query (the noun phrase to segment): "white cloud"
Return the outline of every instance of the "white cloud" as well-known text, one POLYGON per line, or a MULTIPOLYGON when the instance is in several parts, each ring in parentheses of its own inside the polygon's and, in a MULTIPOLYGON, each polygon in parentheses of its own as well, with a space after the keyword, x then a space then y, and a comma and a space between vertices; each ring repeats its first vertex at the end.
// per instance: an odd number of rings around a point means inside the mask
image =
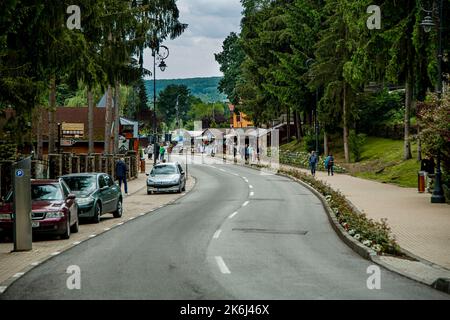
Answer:
MULTIPOLYGON (((239 28, 242 8, 239 0, 178 0, 177 4, 180 11, 180 21, 189 25, 187 30, 177 39, 165 41, 164 45, 168 46, 170 50, 170 55, 166 62, 168 66, 167 70, 163 73, 158 69, 156 76, 161 79, 215 76, 222 76, 218 65, 214 58, 214 53, 221 52, 223 40, 227 37, 230 32, 239 32, 239 28)), ((152 70, 153 66, 153 60, 150 49, 145 51, 144 62, 146 68, 152 70)))

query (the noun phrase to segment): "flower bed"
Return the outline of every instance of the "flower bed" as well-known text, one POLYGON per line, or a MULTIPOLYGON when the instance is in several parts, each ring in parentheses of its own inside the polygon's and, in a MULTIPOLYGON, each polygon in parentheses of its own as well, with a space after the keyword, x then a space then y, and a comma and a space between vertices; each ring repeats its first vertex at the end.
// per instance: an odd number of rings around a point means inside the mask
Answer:
POLYGON ((296 170, 280 170, 280 172, 294 177, 301 180, 309 185, 322 194, 341 225, 348 233, 352 237, 366 246, 374 250, 379 254, 403 255, 398 244, 397 244, 388 227, 386 219, 382 219, 378 222, 368 218, 366 214, 357 212, 348 202, 342 194, 333 190, 330 186, 296 170))
MULTIPOLYGON (((281 151, 281 149, 279 154, 280 158, 280 163, 290 165, 307 169, 309 168, 309 154, 305 152, 295 152, 281 151)), ((323 171, 327 171, 324 164, 325 159, 323 157, 319 157, 318 165, 317 166, 317 170, 323 171)), ((334 166, 334 172, 339 173, 345 173, 346 171, 344 168, 336 164, 334 166)))

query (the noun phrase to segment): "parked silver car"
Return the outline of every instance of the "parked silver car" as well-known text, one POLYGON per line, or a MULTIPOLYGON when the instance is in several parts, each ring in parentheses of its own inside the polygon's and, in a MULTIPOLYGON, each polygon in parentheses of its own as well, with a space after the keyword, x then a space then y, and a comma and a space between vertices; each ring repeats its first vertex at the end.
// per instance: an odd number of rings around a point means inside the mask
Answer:
POLYGON ((150 173, 151 174, 147 174, 147 194, 151 194, 154 192, 178 192, 185 191, 186 183, 186 176, 184 171, 182 167, 179 163, 175 162, 176 163, 162 163, 155 165, 150 173))

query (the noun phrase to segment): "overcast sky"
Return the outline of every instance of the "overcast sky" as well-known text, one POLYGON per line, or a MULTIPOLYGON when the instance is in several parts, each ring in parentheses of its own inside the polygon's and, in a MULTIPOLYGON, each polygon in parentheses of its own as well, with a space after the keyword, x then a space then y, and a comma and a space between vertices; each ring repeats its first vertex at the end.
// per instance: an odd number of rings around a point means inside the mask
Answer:
MULTIPOLYGON (((168 68, 162 73, 158 68, 156 74, 157 79, 166 79, 200 77, 218 76, 222 76, 218 64, 214 58, 214 53, 222 52, 222 45, 223 41, 232 31, 239 32, 242 8, 239 0, 178 0, 177 5, 180 11, 180 21, 189 25, 187 29, 181 36, 174 40, 168 40, 163 43, 169 48, 170 54, 166 62, 168 68)), ((151 55, 151 50, 145 50, 144 65, 148 70, 153 70, 153 59, 151 55)))

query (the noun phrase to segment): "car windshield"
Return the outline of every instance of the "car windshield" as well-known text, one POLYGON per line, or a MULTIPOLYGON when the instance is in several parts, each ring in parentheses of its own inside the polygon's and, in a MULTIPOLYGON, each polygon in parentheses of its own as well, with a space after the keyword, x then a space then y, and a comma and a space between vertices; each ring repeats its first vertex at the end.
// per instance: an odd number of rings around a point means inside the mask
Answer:
POLYGON ((31 188, 32 193, 31 191, 32 200, 36 201, 45 200, 63 200, 63 196, 62 193, 61 188, 55 185, 51 184, 45 184, 43 185, 32 185, 31 188))
POLYGON ((175 166, 171 165, 161 165, 153 168, 153 169, 151 172, 151 176, 161 175, 165 175, 176 174, 177 172, 175 166))
POLYGON ((79 191, 85 193, 89 193, 95 190, 96 188, 96 180, 95 176, 73 176, 69 177, 64 177, 63 179, 67 184, 72 191, 79 191))

